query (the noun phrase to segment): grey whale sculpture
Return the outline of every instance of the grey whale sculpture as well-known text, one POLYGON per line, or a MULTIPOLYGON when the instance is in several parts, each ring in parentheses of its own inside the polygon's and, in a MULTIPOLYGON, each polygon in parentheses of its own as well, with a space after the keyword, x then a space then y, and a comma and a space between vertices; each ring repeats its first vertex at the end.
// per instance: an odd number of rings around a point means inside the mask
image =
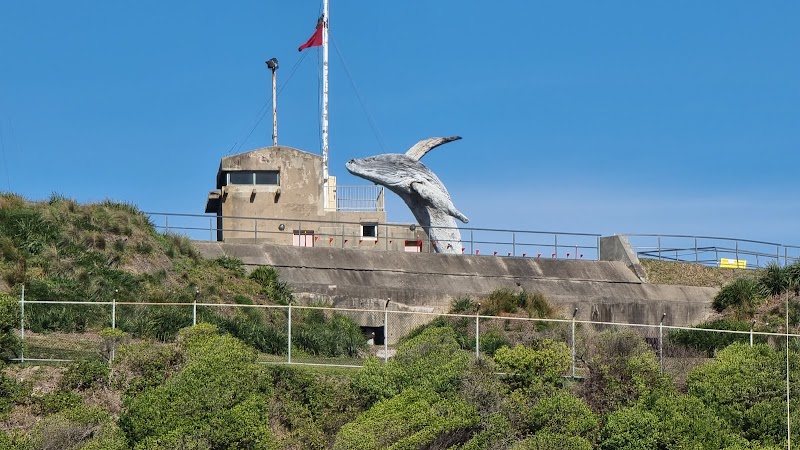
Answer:
POLYGON ((382 154, 365 158, 350 160, 346 165, 347 170, 352 174, 383 186, 400 196, 408 206, 419 224, 425 228, 436 252, 458 254, 462 252, 461 236, 454 219, 458 219, 464 223, 468 223, 468 218, 455 207, 444 185, 434 173, 419 161, 430 150, 446 143, 461 139, 458 135, 453 137, 436 137, 420 141, 403 154, 382 154))

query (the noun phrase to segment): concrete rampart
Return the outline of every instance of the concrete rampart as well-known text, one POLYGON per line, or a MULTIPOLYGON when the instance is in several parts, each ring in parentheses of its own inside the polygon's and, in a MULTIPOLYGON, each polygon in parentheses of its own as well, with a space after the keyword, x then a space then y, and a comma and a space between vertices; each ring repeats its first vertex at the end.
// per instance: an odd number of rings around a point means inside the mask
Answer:
MULTIPOLYGON (((645 324, 658 324, 662 314, 666 312, 665 325, 693 325, 704 321, 710 314, 715 288, 650 284, 642 281, 623 261, 593 261, 391 252, 375 252, 345 249, 197 242, 196 246, 206 258, 214 258, 223 255, 239 257, 250 269, 263 265, 274 266, 301 299, 346 307, 382 309, 387 299, 391 299, 390 309, 435 312, 447 312, 453 300, 463 296, 482 297, 499 288, 523 289, 529 292, 541 292, 568 318, 576 307, 578 319, 645 324)), ((383 319, 381 314, 363 316, 359 320, 363 326, 379 326, 383 319)))

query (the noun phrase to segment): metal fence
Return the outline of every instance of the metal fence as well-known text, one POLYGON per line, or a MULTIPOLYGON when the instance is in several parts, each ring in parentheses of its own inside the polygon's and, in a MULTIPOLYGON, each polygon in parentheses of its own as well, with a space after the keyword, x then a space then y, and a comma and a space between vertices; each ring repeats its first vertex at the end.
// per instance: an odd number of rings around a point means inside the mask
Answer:
POLYGON ((177 328, 198 324, 203 310, 226 311, 230 314, 250 310, 268 311, 278 316, 284 332, 279 340, 283 344, 273 351, 260 353, 259 361, 263 363, 359 368, 369 356, 386 362, 395 354, 399 342, 419 327, 437 319, 446 322, 458 331, 462 346, 473 351, 476 358, 490 357, 501 346, 529 345, 542 339, 563 342, 570 352, 570 366, 564 376, 580 378, 588 374, 587 362, 591 359, 600 333, 609 329, 626 330, 645 339, 658 361, 661 371, 669 374, 679 383, 685 379, 691 369, 707 361, 712 355, 681 344, 676 332, 686 329, 695 333, 715 333, 727 336, 729 342, 762 343, 780 346, 791 338, 795 344, 800 334, 757 331, 754 324, 749 331, 706 329, 663 324, 666 313, 659 324, 640 324, 576 319, 577 309, 571 318, 563 319, 493 316, 466 313, 458 314, 395 310, 389 301, 384 309, 363 309, 292 305, 255 305, 194 303, 159 303, 122 301, 100 302, 48 301, 25 301, 23 292, 20 301, 19 336, 22 342, 22 353, 16 362, 47 362, 56 363, 101 356, 113 358, 113 351, 97 331, 69 333, 32 333, 28 327, 38 314, 47 314, 49 308, 90 308, 101 329, 103 324, 116 329, 124 320, 136 320, 146 308, 178 308, 185 312, 172 323, 177 328), (362 328, 365 334, 361 338, 369 344, 356 354, 329 356, 310 353, 297 345, 298 333, 293 327, 312 311, 330 318, 334 313, 357 319, 370 315, 378 326, 362 328))
POLYGON ((731 265, 743 268, 762 268, 772 263, 784 266, 792 264, 800 259, 800 247, 796 246, 764 241, 707 236, 649 234, 626 234, 639 257, 671 261, 688 262, 712 266, 719 266, 724 259, 729 260, 731 265))
MULTIPOLYGON (((344 248, 364 237, 353 230, 360 230, 361 222, 333 221, 235 216, 224 216, 225 219, 245 220, 253 223, 253 228, 218 228, 218 216, 146 212, 157 231, 181 233, 192 239, 202 241, 217 241, 218 232, 245 234, 252 237, 254 243, 264 238, 278 239, 283 235, 290 235, 296 230, 316 230, 317 245, 344 248)), ((503 257, 530 257, 599 260, 599 234, 459 227, 462 239, 462 252, 466 254, 503 257)), ((390 224, 377 224, 377 238, 396 235, 407 235, 409 231, 420 227, 415 224, 390 224)), ((420 247, 424 253, 436 251, 429 240, 423 238, 420 247)))
MULTIPOLYGON (((623 235, 628 237, 634 250, 640 258, 696 263, 711 266, 719 266, 724 258, 750 269, 766 267, 770 263, 786 266, 800 260, 800 246, 746 239, 691 235, 642 234, 633 233, 623 235)), ((462 239, 462 253, 484 256, 599 260, 601 234, 464 227, 459 227, 462 239)), ((218 216, 148 212, 149 219, 159 231, 181 233, 192 239, 202 241, 217 241, 218 232, 250 235, 255 243, 261 238, 278 238, 280 234, 291 234, 295 230, 317 230, 318 245, 346 248, 348 243, 358 242, 363 236, 354 231, 363 224, 356 222, 308 220, 285 218, 270 218, 225 216, 226 219, 241 219, 252 221, 254 228, 218 228, 218 216)), ((406 234, 418 226, 411 224, 377 224, 376 234, 380 237, 406 234)), ((434 248, 428 240, 422 240, 420 247, 423 252, 434 252, 434 248)))

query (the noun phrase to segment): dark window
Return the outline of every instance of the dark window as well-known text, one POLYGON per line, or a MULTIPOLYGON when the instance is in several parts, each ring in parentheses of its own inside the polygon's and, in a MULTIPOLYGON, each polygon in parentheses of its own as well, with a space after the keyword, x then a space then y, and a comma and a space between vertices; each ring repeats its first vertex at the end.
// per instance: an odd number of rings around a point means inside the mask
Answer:
POLYGON ((229 172, 229 184, 236 185, 253 185, 253 172, 245 171, 237 171, 235 172, 229 172))
POLYGON ((375 224, 362 224, 362 237, 373 238, 377 238, 377 225, 375 224))
POLYGON ((264 185, 279 185, 279 171, 259 171, 255 173, 255 184, 264 185))

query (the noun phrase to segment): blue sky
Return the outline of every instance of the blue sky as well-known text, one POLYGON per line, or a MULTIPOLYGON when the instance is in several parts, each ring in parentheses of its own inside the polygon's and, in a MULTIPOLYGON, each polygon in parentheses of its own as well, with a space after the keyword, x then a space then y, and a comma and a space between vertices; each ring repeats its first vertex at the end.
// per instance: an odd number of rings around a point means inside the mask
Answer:
MULTIPOLYGON (((455 0, 390 2, 331 0, 330 166, 340 185, 365 184, 347 174, 343 164, 350 158, 405 150, 419 139, 437 135, 461 135, 464 139, 430 152, 423 161, 445 182, 457 207, 478 227, 569 231, 608 234, 624 232, 717 235, 799 244, 800 198, 797 194, 800 135, 800 3, 789 1, 626 1, 494 2, 455 0), (353 89, 354 83, 375 127, 375 133, 353 89)), ((309 49, 290 79, 291 70, 304 56, 296 50, 312 33, 322 4, 317 0, 212 2, 204 0, 118 2, 41 0, 0 2, 0 187, 37 201, 57 192, 82 202, 109 199, 136 203, 142 210, 201 214, 221 157, 270 144, 271 114, 250 132, 269 98, 269 74, 263 62, 272 56, 279 58, 279 143, 319 153, 318 49, 309 49)), ((406 207, 392 194, 388 204, 390 221, 413 221, 406 207)))

